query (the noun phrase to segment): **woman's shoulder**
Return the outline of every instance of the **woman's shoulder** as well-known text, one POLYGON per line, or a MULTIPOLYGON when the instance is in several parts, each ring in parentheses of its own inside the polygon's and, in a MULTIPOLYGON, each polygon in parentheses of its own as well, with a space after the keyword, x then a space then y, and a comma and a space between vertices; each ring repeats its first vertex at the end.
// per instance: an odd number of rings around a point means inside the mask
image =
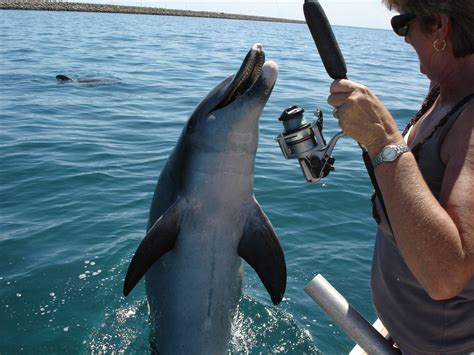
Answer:
POLYGON ((473 93, 460 109, 460 112, 457 113, 457 117, 452 126, 447 133, 443 142, 440 153, 441 153, 441 159, 446 163, 452 156, 459 155, 467 155, 474 159, 474 95, 473 93))
POLYGON ((453 114, 457 116, 446 138, 449 136, 453 136, 451 138, 466 136, 471 136, 474 123, 474 93, 468 95, 462 100, 458 104, 458 109, 453 114))
POLYGON ((474 121, 474 93, 470 93, 464 97, 464 99, 460 101, 458 105, 459 109, 458 116, 454 124, 453 125, 453 129, 461 129, 462 127, 466 128, 470 126, 471 128, 474 121))

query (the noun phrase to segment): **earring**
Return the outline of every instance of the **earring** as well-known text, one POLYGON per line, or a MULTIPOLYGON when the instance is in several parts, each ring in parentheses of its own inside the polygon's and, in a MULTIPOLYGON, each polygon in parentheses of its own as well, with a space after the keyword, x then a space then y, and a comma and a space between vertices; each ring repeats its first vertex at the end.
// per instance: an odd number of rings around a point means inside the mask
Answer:
POLYGON ((433 47, 437 52, 444 51, 446 49, 447 43, 443 38, 442 42, 441 47, 438 46, 438 41, 440 40, 436 39, 433 43, 433 47))

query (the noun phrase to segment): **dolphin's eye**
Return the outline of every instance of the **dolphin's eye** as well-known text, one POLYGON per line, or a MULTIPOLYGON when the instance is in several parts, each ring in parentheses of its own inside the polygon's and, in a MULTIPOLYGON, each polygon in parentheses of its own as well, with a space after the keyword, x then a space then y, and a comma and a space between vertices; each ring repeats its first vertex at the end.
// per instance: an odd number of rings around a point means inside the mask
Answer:
POLYGON ((195 121, 194 117, 193 117, 189 119, 187 123, 186 129, 189 131, 193 130, 195 125, 195 121))

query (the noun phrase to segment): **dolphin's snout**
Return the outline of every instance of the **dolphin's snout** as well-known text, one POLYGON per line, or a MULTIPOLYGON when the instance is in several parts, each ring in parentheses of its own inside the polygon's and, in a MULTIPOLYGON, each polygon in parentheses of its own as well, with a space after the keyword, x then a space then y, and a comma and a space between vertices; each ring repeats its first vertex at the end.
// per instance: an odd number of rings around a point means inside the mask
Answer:
POLYGON ((261 76, 267 85, 268 86, 273 86, 275 83, 277 78, 278 72, 278 67, 276 63, 272 61, 266 61, 263 66, 262 68, 262 72, 261 76))
POLYGON ((264 51, 263 50, 263 45, 261 43, 257 43, 253 45, 252 50, 264 51))

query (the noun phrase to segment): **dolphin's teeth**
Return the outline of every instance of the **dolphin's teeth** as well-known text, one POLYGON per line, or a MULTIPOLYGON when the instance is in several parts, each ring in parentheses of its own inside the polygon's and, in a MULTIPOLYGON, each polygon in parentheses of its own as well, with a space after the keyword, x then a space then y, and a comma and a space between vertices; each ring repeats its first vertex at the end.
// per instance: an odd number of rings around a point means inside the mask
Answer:
POLYGON ((234 90, 234 93, 237 93, 237 91, 243 91, 245 90, 240 90, 245 88, 245 83, 252 79, 252 74, 256 71, 256 67, 259 63, 259 54, 257 51, 257 54, 251 57, 250 61, 245 65, 244 71, 234 90))
POLYGON ((265 57, 263 56, 259 56, 258 61, 254 67, 250 77, 250 83, 249 87, 251 87, 257 80, 260 76, 261 75, 263 66, 265 62, 265 57))
POLYGON ((263 49, 256 50, 254 48, 249 52, 247 61, 244 63, 237 74, 239 76, 234 79, 230 92, 224 100, 223 100, 219 106, 220 107, 226 106, 251 87, 259 77, 262 72, 262 68, 265 61, 265 57, 263 49))

